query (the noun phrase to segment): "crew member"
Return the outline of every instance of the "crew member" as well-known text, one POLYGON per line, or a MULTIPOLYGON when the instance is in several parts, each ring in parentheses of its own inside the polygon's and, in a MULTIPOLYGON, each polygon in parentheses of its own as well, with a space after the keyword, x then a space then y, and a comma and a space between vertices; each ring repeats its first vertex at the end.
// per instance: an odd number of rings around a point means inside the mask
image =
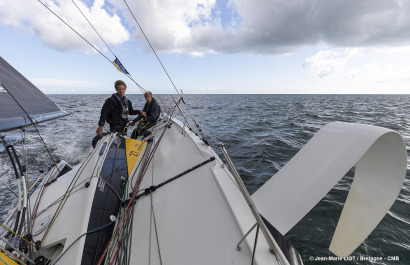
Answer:
POLYGON ((105 122, 109 123, 111 132, 117 132, 126 133, 126 127, 129 121, 128 119, 128 115, 137 115, 141 111, 132 109, 132 103, 126 98, 125 94, 127 86, 123 80, 117 80, 114 85, 116 92, 109 98, 105 102, 101 110, 101 115, 98 123, 99 127, 97 128, 96 132, 99 136, 102 133, 105 122))
POLYGON ((131 138, 136 139, 139 135, 143 135, 146 130, 154 125, 158 119, 160 115, 161 109, 159 105, 156 100, 152 97, 152 92, 148 91, 147 90, 144 94, 146 101, 146 102, 142 111, 140 111, 139 115, 135 118, 133 122, 130 123, 131 126, 138 122, 137 128, 132 132, 131 138))

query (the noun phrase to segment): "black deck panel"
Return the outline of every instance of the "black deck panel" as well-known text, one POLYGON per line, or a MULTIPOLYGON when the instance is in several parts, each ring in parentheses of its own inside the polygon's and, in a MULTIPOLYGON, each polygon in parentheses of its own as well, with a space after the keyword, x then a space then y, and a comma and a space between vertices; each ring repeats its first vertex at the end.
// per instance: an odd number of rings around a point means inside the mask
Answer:
MULTIPOLYGON (((94 230, 111 222, 110 217, 112 215, 117 216, 119 210, 120 200, 117 195, 113 192, 112 188, 121 196, 121 177, 123 177, 126 182, 128 178, 127 167, 125 148, 125 139, 121 137, 117 137, 112 143, 109 149, 101 170, 100 177, 106 181, 99 180, 96 188, 89 221, 87 231, 94 230), (105 181, 113 187, 111 188, 105 181)), ((91 233, 86 236, 82 260, 81 264, 86 265, 97 264, 107 245, 112 235, 114 228, 114 224, 99 231, 91 233)))

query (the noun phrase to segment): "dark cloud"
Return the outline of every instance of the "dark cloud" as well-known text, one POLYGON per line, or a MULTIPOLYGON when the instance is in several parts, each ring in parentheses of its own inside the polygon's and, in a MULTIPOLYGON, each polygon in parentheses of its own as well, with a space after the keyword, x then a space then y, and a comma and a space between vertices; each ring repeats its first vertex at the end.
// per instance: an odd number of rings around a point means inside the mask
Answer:
POLYGON ((186 48, 190 47, 199 51, 212 50, 216 52, 229 53, 245 52, 250 53, 286 53, 307 45, 314 45, 320 43, 327 43, 334 46, 345 47, 359 47, 381 45, 393 46, 408 45, 410 41, 410 1, 390 0, 334 0, 330 1, 322 0, 237 0, 231 1, 230 8, 240 16, 241 25, 214 27, 207 30, 193 29, 189 42, 185 43, 186 48))
MULTIPOLYGON (((156 1, 131 1, 130 6, 157 51, 194 54, 217 53, 239 53, 266 54, 289 53, 302 47, 324 43, 339 47, 361 47, 381 45, 392 46, 410 45, 410 1, 404 0, 235 0, 216 2, 209 0, 158 0, 156 1)), ((28 28, 42 39, 44 43, 59 50, 82 49, 86 46, 75 34, 61 34, 60 27, 65 27, 43 7, 36 3, 30 3, 30 8, 18 2, 9 1, 7 5, 0 9, 0 23, 22 28, 28 28), (37 10, 32 13, 27 9, 37 10)), ((134 38, 144 45, 147 44, 128 9, 121 0, 109 0, 106 5, 101 0, 92 2, 87 0, 87 7, 83 7, 87 14, 109 43, 119 45, 128 41, 130 30, 134 38), (93 8, 87 10, 93 4, 93 8)), ((94 43, 102 44, 72 4, 60 1, 60 6, 52 6, 55 11, 61 11, 66 19, 94 43)))

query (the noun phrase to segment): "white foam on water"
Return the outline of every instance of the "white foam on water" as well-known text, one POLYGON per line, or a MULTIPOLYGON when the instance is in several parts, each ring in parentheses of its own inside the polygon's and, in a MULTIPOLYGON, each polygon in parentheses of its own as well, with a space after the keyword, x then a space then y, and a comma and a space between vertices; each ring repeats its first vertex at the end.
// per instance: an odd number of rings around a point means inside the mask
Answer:
POLYGON ((388 213, 387 214, 395 219, 407 224, 410 225, 410 219, 408 218, 403 217, 398 214, 391 212, 393 211, 388 211, 388 213))

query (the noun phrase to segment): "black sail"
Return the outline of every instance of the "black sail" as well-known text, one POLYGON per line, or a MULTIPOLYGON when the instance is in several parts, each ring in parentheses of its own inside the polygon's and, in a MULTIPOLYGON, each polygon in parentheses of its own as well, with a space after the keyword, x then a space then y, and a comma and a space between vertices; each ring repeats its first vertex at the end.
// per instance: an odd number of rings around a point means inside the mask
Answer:
POLYGON ((0 58, 0 132, 14 130, 33 123, 31 122, 38 123, 58 118, 70 114, 63 110, 51 100, 27 79, 1 57, 0 58))

